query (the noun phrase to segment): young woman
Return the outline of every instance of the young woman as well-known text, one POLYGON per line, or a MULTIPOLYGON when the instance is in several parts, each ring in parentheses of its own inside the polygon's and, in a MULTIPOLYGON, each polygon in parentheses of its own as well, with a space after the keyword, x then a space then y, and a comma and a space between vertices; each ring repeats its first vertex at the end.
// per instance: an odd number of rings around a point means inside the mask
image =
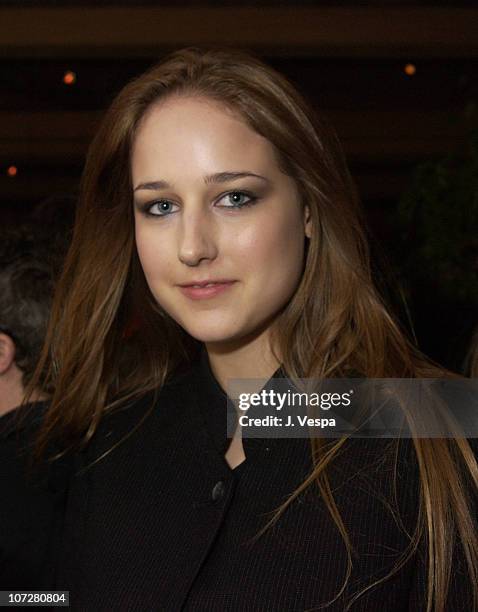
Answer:
POLYGON ((57 293, 42 363, 55 390, 35 437, 35 459, 50 458, 56 507, 49 534, 44 587, 70 590, 70 605, 74 610, 261 611, 349 610, 428 611, 473 610, 476 593, 478 558, 476 519, 477 463, 467 439, 266 439, 226 437, 226 381, 231 378, 435 377, 446 374, 411 346, 374 286, 358 197, 335 135, 285 78, 249 54, 231 50, 187 48, 176 52, 121 90, 106 115, 88 154, 73 239, 57 293))

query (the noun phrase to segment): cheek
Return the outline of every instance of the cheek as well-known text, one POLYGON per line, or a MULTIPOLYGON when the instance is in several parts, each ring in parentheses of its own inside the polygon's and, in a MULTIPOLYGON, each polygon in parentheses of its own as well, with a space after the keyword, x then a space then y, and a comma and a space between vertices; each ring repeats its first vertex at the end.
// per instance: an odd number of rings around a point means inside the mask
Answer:
POLYGON ((304 250, 304 230, 295 217, 275 218, 272 222, 263 223, 243 239, 237 253, 240 258, 241 268, 248 274, 254 283, 254 291, 259 292, 264 299, 263 304, 271 306, 277 302, 282 302, 290 298, 299 281, 302 270, 304 250))
POLYGON ((257 275, 261 277, 265 289, 268 285, 271 290, 278 292, 290 290, 290 286, 295 286, 302 269, 304 241, 304 233, 301 225, 296 218, 283 217, 274 219, 274 221, 263 225, 251 241, 248 259, 257 275))
POLYGON ((167 259, 163 255, 168 252, 163 240, 158 240, 154 232, 149 232, 148 229, 136 226, 135 233, 136 246, 140 262, 147 281, 150 286, 157 282, 166 275, 169 267, 167 259))

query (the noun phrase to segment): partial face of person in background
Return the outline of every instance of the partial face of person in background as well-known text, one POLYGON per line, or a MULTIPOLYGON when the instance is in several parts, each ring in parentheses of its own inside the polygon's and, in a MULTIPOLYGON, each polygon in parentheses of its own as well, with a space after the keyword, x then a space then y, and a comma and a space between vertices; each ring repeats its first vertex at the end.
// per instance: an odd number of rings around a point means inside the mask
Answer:
POLYGON ((132 181, 134 193, 135 236, 139 258, 150 290, 161 307, 193 337, 206 343, 227 343, 239 341, 259 331, 267 330, 295 292, 303 269, 305 237, 310 235, 309 210, 301 205, 294 181, 279 170, 272 144, 225 107, 212 100, 196 97, 174 97, 150 107, 140 123, 132 149, 132 181), (213 283, 208 287, 187 287, 183 285, 213 283))

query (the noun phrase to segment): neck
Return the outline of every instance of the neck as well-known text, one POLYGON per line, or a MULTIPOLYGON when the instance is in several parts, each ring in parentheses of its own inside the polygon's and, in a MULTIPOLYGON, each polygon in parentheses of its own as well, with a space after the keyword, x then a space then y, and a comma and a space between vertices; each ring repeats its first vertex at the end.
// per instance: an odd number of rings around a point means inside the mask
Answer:
POLYGON ((281 364, 273 355, 270 346, 269 329, 256 336, 239 342, 221 343, 205 343, 212 372, 221 387, 225 390, 228 378, 262 378, 269 379, 281 364))
MULTIPOLYGON (((24 392, 23 387, 10 385, 7 387, 4 385, 0 385, 0 416, 4 415, 19 407, 22 403, 24 399, 24 392)), ((34 402, 46 400, 48 396, 43 393, 38 391, 34 391, 29 398, 29 402, 34 402)))

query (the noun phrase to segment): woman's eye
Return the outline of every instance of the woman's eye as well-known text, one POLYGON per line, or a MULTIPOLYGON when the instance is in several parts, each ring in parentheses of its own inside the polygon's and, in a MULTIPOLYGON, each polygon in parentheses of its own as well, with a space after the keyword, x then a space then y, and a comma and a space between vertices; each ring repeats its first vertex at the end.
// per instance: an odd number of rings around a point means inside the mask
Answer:
POLYGON ((166 200, 160 200, 149 204, 145 207, 148 215, 155 216, 165 216, 173 212, 172 208, 174 205, 173 203, 166 200))
POLYGON ((228 200, 232 204, 228 205, 227 204, 223 207, 230 208, 241 208, 252 205, 257 199, 257 198, 245 192, 239 191, 235 191, 224 195, 220 200, 228 200), (246 201, 243 199, 246 198, 246 201))

